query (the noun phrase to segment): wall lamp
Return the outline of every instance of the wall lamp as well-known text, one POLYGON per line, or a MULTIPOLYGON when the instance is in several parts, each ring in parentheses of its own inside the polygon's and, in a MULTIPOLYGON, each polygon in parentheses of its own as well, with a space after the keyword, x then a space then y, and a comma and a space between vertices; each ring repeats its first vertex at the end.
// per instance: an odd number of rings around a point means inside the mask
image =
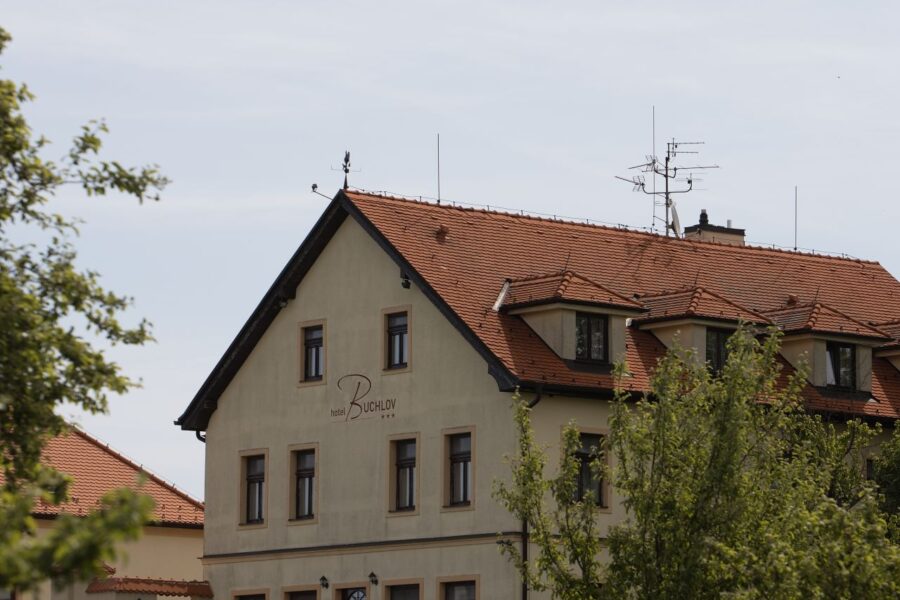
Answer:
POLYGON ((378 578, 376 574, 374 572, 370 572, 368 576, 369 581, 373 586, 377 586, 378 584, 378 578))
POLYGON ((329 582, 327 578, 323 575, 324 576, 320 577, 319 581, 321 588, 326 589, 328 589, 329 585, 329 582))
POLYGON ((406 273, 401 273, 401 286, 405 289, 409 289, 411 285, 409 277, 406 273))

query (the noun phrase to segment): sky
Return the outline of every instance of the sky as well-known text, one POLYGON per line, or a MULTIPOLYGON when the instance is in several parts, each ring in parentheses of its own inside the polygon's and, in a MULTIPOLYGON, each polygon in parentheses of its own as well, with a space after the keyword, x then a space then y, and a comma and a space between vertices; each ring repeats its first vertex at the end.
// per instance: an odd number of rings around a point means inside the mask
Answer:
POLYGON ((49 208, 85 220, 77 243, 80 265, 100 272, 105 286, 136 298, 129 322, 148 317, 157 342, 141 348, 112 349, 111 356, 144 387, 111 400, 108 416, 62 411, 94 435, 195 496, 203 496, 203 445, 173 425, 268 287, 329 201, 310 192, 311 183, 331 197, 341 185, 340 161, 346 148, 352 151, 351 186, 413 196, 437 195, 436 135, 441 134, 441 196, 449 200, 644 227, 652 225, 652 200, 613 176, 630 176, 653 150, 662 155, 666 140, 705 141, 698 162, 719 165, 677 201, 682 225, 695 224, 701 207, 708 209, 711 222, 745 228, 750 243, 794 246, 794 187, 798 187, 798 246, 878 261, 900 276, 899 208, 890 158, 900 145, 899 3, 890 1, 623 2, 472 2, 198 1, 159 2, 3 0, 0 23, 15 39, 0 59, 0 77, 26 82, 38 99, 25 110, 33 128, 52 140, 59 156, 83 122, 103 117, 110 128, 103 155, 132 165, 156 163, 172 181, 159 204, 62 192, 49 208))

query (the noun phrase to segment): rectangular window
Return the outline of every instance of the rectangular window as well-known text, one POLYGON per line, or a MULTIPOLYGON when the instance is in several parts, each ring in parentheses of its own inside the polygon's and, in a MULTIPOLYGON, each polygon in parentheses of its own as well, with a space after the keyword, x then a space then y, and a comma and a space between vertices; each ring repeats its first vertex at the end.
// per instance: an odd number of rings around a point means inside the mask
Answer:
POLYGON ((849 390, 856 390, 856 366, 855 345, 835 342, 826 342, 826 385, 849 390))
POLYGON ((304 366, 304 381, 313 381, 322 379, 324 370, 324 333, 322 325, 316 325, 302 328, 303 342, 304 366))
POLYGON ((608 362, 608 324, 606 316, 584 313, 576 313, 576 359, 582 361, 588 361, 602 363, 608 362))
POLYGON ((582 433, 580 437, 581 446, 576 452, 576 458, 578 462, 578 478, 575 498, 579 501, 584 501, 589 495, 596 506, 607 507, 604 491, 603 481, 599 473, 595 473, 592 464, 594 460, 601 456, 601 451, 603 436, 598 434, 582 433))
POLYGON ((315 494, 316 462, 315 449, 299 450, 294 453, 295 469, 295 496, 294 519, 312 519, 315 514, 315 494))
POLYGON ((476 591, 475 581, 467 581, 465 582, 449 582, 443 584, 443 600, 476 600, 475 590, 476 591))
POLYGON ((248 595, 241 595, 235 596, 235 600, 266 600, 266 594, 250 594, 248 595))
POLYGON ((472 485, 472 477, 471 432, 449 435, 449 506, 469 505, 471 501, 472 485))
POLYGON ((254 455, 244 457, 245 486, 245 524, 256 524, 264 522, 265 484, 265 455, 254 455))
POLYGON ((418 584, 409 584, 407 585, 401 585, 389 586, 387 600, 420 600, 420 590, 418 584))
POLYGON ((317 600, 317 592, 313 590, 308 591, 299 591, 289 592, 287 595, 287 600, 317 600))
POLYGON ((865 479, 868 481, 875 481, 875 460, 872 458, 865 458, 865 479))
POLYGON ((407 312, 400 312, 387 315, 387 369, 398 369, 408 367, 409 351, 408 324, 408 316, 407 312))
POLYGON ((733 332, 729 330, 707 328, 706 333, 706 360, 710 370, 714 374, 720 374, 724 368, 728 355, 727 342, 733 332))
POLYGON ((416 439, 411 439, 393 441, 394 465, 394 484, 395 488, 394 511, 406 511, 415 509, 416 501, 415 495, 416 489, 416 439))

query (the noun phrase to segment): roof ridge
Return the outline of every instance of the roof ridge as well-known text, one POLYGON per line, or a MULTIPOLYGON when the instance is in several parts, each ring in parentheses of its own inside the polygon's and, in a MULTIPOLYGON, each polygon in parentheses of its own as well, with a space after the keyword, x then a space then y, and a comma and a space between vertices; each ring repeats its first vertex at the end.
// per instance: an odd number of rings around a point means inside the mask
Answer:
POLYGON ((205 510, 205 504, 180 489, 173 483, 168 482, 150 470, 118 451, 114 449, 108 444, 93 436, 82 429, 76 424, 69 423, 69 430, 74 432, 114 458, 128 465, 139 472, 148 476, 148 478, 183 498, 196 507, 201 510, 205 510))
POLYGON ((358 188, 341 191, 374 198, 423 205, 443 210, 456 210, 464 212, 478 212, 511 218, 575 226, 590 229, 599 229, 679 242, 701 247, 710 247, 726 248, 733 251, 744 251, 783 254, 805 258, 877 265, 881 266, 880 261, 843 256, 837 256, 748 244, 740 246, 722 242, 705 240, 701 241, 662 235, 658 233, 643 231, 631 228, 627 225, 617 226, 590 223, 587 217, 584 222, 563 218, 548 218, 522 212, 517 213, 494 209, 471 206, 467 207, 455 204, 440 204, 422 199, 422 197, 406 197, 400 195, 369 191, 358 188))
POLYGON ((560 297, 564 295, 566 290, 571 282, 573 278, 574 273, 570 270, 566 270, 562 272, 559 286, 558 286, 556 291, 555 296, 560 297))

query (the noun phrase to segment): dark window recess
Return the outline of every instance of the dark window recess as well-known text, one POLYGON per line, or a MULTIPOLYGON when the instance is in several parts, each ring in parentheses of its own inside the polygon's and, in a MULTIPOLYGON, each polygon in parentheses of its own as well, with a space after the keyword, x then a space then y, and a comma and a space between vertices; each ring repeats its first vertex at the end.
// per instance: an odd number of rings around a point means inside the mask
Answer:
POLYGON ((324 369, 323 360, 324 356, 323 347, 323 326, 303 327, 304 359, 304 380, 317 380, 322 378, 324 369))
POLYGON ((315 450, 304 450, 296 452, 296 492, 295 519, 308 519, 314 517, 315 477, 315 450))
POLYGON ((235 596, 236 600, 265 600, 265 594, 252 594, 250 595, 241 595, 235 596))
POLYGON ((390 586, 388 600, 420 600, 420 592, 418 584, 412 584, 410 585, 390 586))
POLYGON ((317 595, 316 591, 300 591, 298 592, 290 592, 288 595, 288 600, 317 600, 317 595))
POLYGON ((865 461, 865 479, 868 481, 875 481, 875 460, 872 458, 866 458, 865 461))
POLYGON ((249 456, 245 458, 246 482, 246 517, 245 522, 249 524, 256 523, 262 523, 264 520, 264 496, 265 474, 265 457, 261 455, 256 456, 249 456))
POLYGON ((444 600, 475 600, 475 582, 470 581, 468 582, 462 582, 444 583, 444 600))
POLYGON ((856 366, 855 345, 827 341, 826 348, 826 385, 849 390, 856 390, 856 366))
POLYGON ((576 313, 576 360, 604 363, 608 363, 608 322, 606 316, 582 313, 576 313))
POLYGON ((603 436, 596 434, 581 433, 580 438, 581 447, 576 451, 576 458, 578 462, 578 477, 576 489, 576 497, 577 501, 584 501, 590 495, 594 503, 601 507, 607 507, 602 478, 591 467, 592 462, 600 456, 603 436))
POLYGON ((728 355, 727 342, 733 332, 726 330, 707 328, 706 335, 706 360, 711 372, 715 374, 721 373, 727 361, 728 355))
POLYGON ((415 509, 415 487, 416 465, 416 440, 403 440, 395 442, 396 462, 395 466, 396 482, 396 493, 395 506, 397 511, 411 510, 415 509))
POLYGON ((350 588, 341 590, 341 600, 367 600, 367 596, 365 588, 350 588))
POLYGON ((471 501, 471 488, 472 484, 471 475, 471 433, 462 433, 451 435, 449 440, 450 492, 449 504, 452 506, 457 505, 468 505, 471 501))
POLYGON ((405 368, 408 364, 409 345, 408 332, 408 316, 406 312, 391 314, 387 316, 387 354, 388 358, 387 365, 388 368, 405 368))

